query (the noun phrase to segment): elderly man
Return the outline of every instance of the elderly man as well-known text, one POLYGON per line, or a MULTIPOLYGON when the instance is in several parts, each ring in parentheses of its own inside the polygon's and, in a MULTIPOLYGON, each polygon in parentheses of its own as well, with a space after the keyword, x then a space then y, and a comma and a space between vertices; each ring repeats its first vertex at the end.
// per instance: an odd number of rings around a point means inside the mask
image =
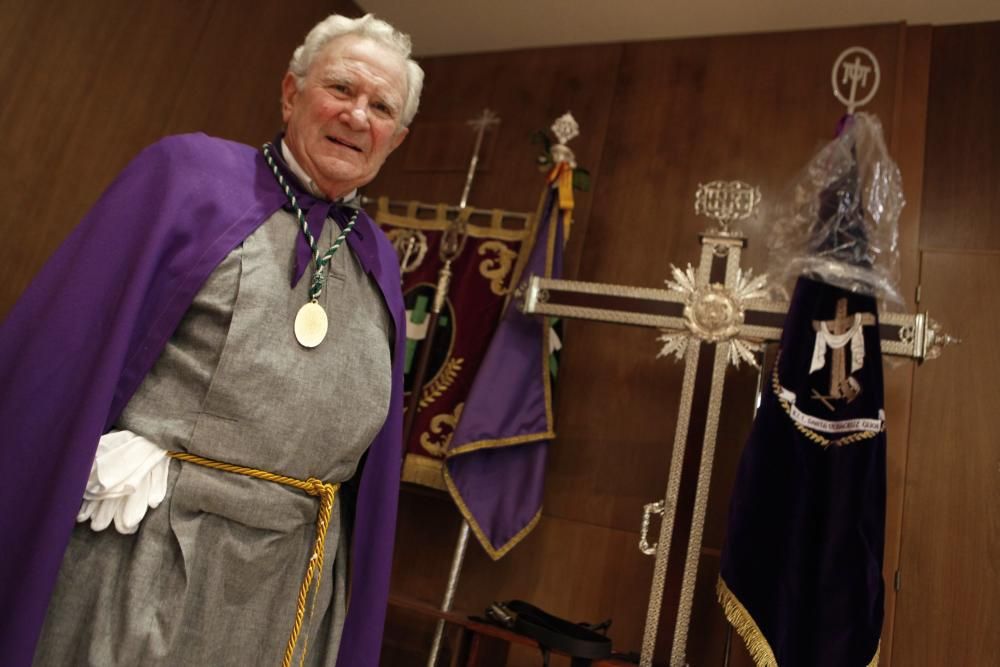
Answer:
POLYGON ((283 137, 259 150, 202 135, 170 137, 147 149, 121 174, 29 288, 0 330, 0 373, 6 387, 0 402, 3 532, 0 580, 0 654, 5 665, 239 665, 308 663, 348 667, 377 666, 385 613, 398 490, 404 318, 395 253, 372 221, 353 204, 357 188, 369 182, 404 137, 417 108, 423 73, 409 57, 409 38, 370 16, 355 20, 333 15, 316 26, 295 53, 282 84, 283 137))

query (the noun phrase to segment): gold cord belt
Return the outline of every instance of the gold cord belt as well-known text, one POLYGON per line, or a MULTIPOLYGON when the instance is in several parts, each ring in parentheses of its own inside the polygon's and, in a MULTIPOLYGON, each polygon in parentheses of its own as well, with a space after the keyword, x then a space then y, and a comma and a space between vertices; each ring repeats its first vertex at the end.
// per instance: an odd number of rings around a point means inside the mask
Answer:
MULTIPOLYGON (((299 590, 295 619, 286 647, 281 667, 290 667, 305 615, 308 596, 315 578, 316 592, 313 597, 314 607, 319 591, 323 563, 326 536, 330 521, 336 493, 340 485, 326 483, 313 477, 305 481, 252 468, 234 465, 209 459, 185 452, 167 451, 168 455, 175 459, 226 472, 238 474, 293 487, 321 500, 316 523, 316 536, 306 572, 299 590)), ((304 643, 300 662, 304 662, 307 648, 308 637, 304 643)))

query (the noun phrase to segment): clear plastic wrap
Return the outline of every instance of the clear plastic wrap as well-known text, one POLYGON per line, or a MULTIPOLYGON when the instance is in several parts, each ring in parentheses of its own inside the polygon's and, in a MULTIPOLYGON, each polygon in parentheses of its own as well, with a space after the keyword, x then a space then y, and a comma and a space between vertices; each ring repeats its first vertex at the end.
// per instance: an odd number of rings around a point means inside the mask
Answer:
POLYGON ((789 285, 801 274, 853 291, 870 295, 887 304, 903 304, 899 287, 898 219, 904 204, 900 172, 886 148, 879 119, 871 114, 859 113, 847 118, 839 135, 814 156, 793 182, 785 197, 774 206, 768 220, 769 272, 775 283, 789 285))

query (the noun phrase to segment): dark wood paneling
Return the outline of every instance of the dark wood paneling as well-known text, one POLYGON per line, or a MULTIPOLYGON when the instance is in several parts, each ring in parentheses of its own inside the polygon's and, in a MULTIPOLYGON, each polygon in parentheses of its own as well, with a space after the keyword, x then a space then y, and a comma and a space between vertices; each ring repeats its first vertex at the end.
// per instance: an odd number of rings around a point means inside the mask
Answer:
POLYGON ((992 286, 1000 283, 1000 252, 962 253, 925 251, 921 271, 923 306, 963 340, 960 346, 947 349, 942 358, 924 365, 915 373, 910 450, 905 490, 905 505, 893 664, 909 667, 995 664, 1000 652, 1000 636, 995 627, 1000 608, 1000 445, 995 435, 1000 425, 997 408, 1000 404, 1000 353, 995 343, 1000 320, 1000 295, 992 286))
POLYGON ((7 175, 0 180, 0 198, 4 203, 0 227, 7 241, 0 249, 0 309, 4 314, 38 268, 132 155, 162 134, 165 119, 164 104, 171 105, 189 65, 208 11, 208 5, 198 5, 183 13, 163 2, 144 4, 111 0, 98 9, 88 3, 32 2, 26 22, 32 26, 46 26, 44 48, 38 48, 35 29, 5 35, 1 41, 19 45, 11 49, 23 57, 8 64, 11 70, 0 118, 5 127, 16 127, 0 150, 7 175))
POLYGON ((927 249, 1000 249, 1000 122, 1000 49, 1000 22, 940 27, 934 29, 927 134, 926 186, 924 193, 924 222, 921 228, 921 247, 927 249))
POLYGON ((216 0, 211 7, 201 39, 191 65, 187 70, 177 98, 170 108, 165 134, 199 131, 257 146, 273 138, 282 125, 279 101, 280 85, 293 51, 313 25, 334 11, 350 16, 360 16, 363 12, 351 2, 326 3, 314 0, 296 5, 294 12, 280 3, 264 2, 242 3, 231 0, 216 0))
MULTIPOLYGON (((902 211, 899 222, 899 253, 900 293, 905 300, 905 308, 916 311, 915 291, 919 276, 919 242, 924 172, 924 140, 927 115, 927 101, 932 30, 929 26, 900 27, 901 34, 899 42, 900 64, 894 93, 895 99, 892 124, 894 131, 888 146, 901 171, 907 204, 902 211)), ((909 429, 914 363, 897 361, 889 363, 885 369, 885 408, 887 416, 887 490, 883 577, 885 582, 892 582, 898 566, 903 507, 903 491, 909 443, 909 429)), ((887 585, 880 661, 884 665, 891 665, 894 629, 895 591, 891 585, 887 585)))
POLYGON ((0 79, 5 94, 0 119, 11 131, 0 152, 5 168, 0 183, 0 231, 6 240, 0 247, 0 316, 4 315, 38 269, 127 162, 145 146, 167 134, 197 130, 257 145, 273 137, 280 128, 278 105, 280 82, 291 54, 312 24, 340 6, 342 12, 359 14, 361 10, 347 0, 331 3, 309 0, 290 12, 274 3, 219 0, 200 2, 103 0, 99 3, 41 0, 29 3, 5 3, 0 12, 0 79))
MULTIPOLYGON (((393 198, 457 204, 464 188, 466 168, 473 149, 474 131, 465 124, 487 107, 499 115, 501 123, 490 131, 468 204, 482 207, 534 212, 545 182, 535 163, 541 147, 529 141, 534 132, 547 129, 556 118, 571 109, 580 126, 581 135, 570 142, 580 166, 599 175, 605 136, 612 111, 612 98, 622 46, 604 45, 432 58, 421 61, 427 75, 420 110, 411 128, 411 135, 365 192, 371 196, 387 195, 393 198), (436 169, 429 168, 427 157, 414 153, 432 151, 442 158, 436 169), (425 126, 434 139, 418 138, 425 126)), ((565 256, 565 276, 575 275, 588 223, 592 194, 577 193, 573 230, 565 256)))

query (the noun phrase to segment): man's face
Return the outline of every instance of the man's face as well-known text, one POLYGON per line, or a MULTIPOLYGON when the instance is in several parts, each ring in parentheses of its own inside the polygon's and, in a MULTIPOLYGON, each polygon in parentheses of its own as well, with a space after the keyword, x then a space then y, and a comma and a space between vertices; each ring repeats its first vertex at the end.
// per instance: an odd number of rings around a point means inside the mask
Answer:
POLYGON ((282 110, 286 128, 285 140, 298 162, 327 196, 333 199, 369 182, 375 177, 386 158, 401 143, 408 131, 400 122, 407 86, 405 63, 397 54, 375 42, 354 34, 332 39, 315 57, 299 89, 293 74, 287 73, 282 84, 282 110))

